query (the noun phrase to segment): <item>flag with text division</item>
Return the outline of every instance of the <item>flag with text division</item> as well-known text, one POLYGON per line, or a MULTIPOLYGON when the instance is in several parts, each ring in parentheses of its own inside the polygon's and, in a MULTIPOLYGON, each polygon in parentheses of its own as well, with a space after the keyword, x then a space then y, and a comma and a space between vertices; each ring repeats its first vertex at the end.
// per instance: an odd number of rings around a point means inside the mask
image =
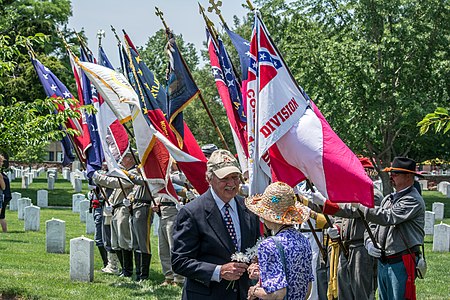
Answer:
MULTIPOLYGON (((88 148, 86 158, 86 170, 88 178, 91 178, 94 172, 101 169, 104 158, 100 139, 98 133, 98 127, 94 114, 83 111, 84 117, 88 126, 89 134, 91 142, 91 147, 88 148)), ((76 64, 72 53, 69 52, 70 61, 75 80, 77 87, 78 97, 84 105, 89 105, 93 104, 92 99, 94 98, 92 88, 90 81, 82 71, 80 67, 76 64)), ((90 61, 94 58, 87 53, 86 54, 82 47, 81 50, 81 61, 90 61)))
MULTIPOLYGON (((31 57, 32 63, 35 69, 47 96, 47 97, 57 99, 57 98, 64 99, 70 99, 75 100, 64 84, 46 67, 36 58, 32 55, 31 57)), ((74 118, 69 118, 65 123, 66 128, 76 130, 80 133, 74 136, 73 137, 73 141, 78 150, 78 153, 81 155, 80 160, 85 161, 86 157, 86 152, 91 145, 87 123, 81 113, 82 117, 78 119, 74 118)), ((77 108, 84 104, 77 101, 77 104, 73 105, 66 102, 57 104, 58 111, 62 111, 69 109, 77 110, 77 108)), ((67 151, 71 151, 68 149, 64 149, 67 155, 67 151)), ((68 145, 63 143, 62 145, 68 145)))
POLYGON ((267 186, 271 183, 271 172, 267 153, 259 154, 257 129, 256 126, 258 119, 256 108, 257 102, 258 81, 257 48, 256 27, 254 25, 252 32, 252 36, 250 45, 249 56, 250 64, 249 62, 247 81, 248 93, 245 94, 247 109, 247 122, 248 144, 248 149, 249 157, 248 161, 249 193, 251 195, 258 194, 262 194, 267 186))
POLYGON ((168 55, 169 59, 167 86, 168 112, 167 118, 171 127, 177 138, 178 144, 181 149, 183 148, 184 141, 184 127, 183 112, 184 108, 197 98, 200 92, 192 78, 189 71, 184 63, 183 59, 176 43, 175 39, 172 34, 166 46, 166 51, 168 55))
POLYGON ((237 153, 241 169, 244 173, 248 168, 248 164, 247 160, 248 156, 247 139, 247 120, 242 99, 242 95, 240 89, 240 85, 234 73, 230 60, 221 40, 218 41, 220 45, 216 45, 208 29, 206 29, 207 41, 211 67, 219 95, 226 111, 237 153))
POLYGON ((255 113, 258 117, 255 123, 255 133, 258 137, 256 146, 258 155, 269 153, 269 164, 272 171, 272 181, 283 181, 293 186, 307 178, 312 181, 318 190, 328 199, 333 202, 357 202, 369 207, 373 207, 373 185, 355 154, 347 147, 331 128, 315 105, 292 78, 288 69, 272 41, 266 28, 258 16, 255 16, 255 27, 256 33, 253 37, 256 41, 256 48, 253 54, 256 58, 257 70, 256 77, 257 83, 255 113))
MULTIPOLYGON (((129 79, 139 97, 138 102, 143 113, 146 117, 147 122, 164 135, 172 144, 176 146, 183 155, 172 153, 172 148, 165 145, 175 160, 178 156, 180 160, 176 160, 178 166, 185 175, 189 181, 199 193, 205 192, 209 186, 204 175, 206 172, 206 159, 190 130, 184 122, 184 136, 182 148, 179 147, 178 140, 174 133, 171 129, 168 122, 158 104, 155 97, 160 95, 163 88, 133 48, 127 45, 127 53, 124 53, 125 63, 129 79)), ((125 36, 125 40, 128 44, 129 37, 125 36)))

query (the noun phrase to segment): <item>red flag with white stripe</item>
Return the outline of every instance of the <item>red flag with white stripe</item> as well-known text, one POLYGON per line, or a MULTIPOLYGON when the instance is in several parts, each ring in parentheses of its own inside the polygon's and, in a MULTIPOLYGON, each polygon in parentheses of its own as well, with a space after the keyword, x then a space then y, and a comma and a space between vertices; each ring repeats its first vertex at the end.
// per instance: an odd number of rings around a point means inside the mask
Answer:
POLYGON ((270 158, 269 163, 273 181, 283 181, 293 186, 307 178, 312 181, 318 190, 332 202, 357 202, 369 207, 373 206, 373 185, 355 154, 350 150, 331 128, 316 106, 296 83, 293 79, 280 54, 271 40, 268 32, 260 18, 255 15, 255 27, 251 43, 250 51, 255 60, 253 71, 256 84, 249 84, 247 94, 255 93, 254 113, 256 117, 254 123, 256 160, 260 160, 267 152, 270 158))

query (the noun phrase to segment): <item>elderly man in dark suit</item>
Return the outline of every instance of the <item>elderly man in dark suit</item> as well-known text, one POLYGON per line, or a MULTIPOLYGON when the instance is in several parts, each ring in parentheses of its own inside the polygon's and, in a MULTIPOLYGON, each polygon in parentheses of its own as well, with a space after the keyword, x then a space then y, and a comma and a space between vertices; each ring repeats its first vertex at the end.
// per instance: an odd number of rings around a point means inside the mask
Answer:
POLYGON ((258 218, 246 208, 241 197, 237 196, 240 180, 240 171, 236 160, 228 150, 215 150, 208 161, 206 177, 210 184, 210 189, 202 195, 182 208, 178 214, 174 229, 174 245, 172 251, 172 265, 174 272, 187 277, 183 289, 182 299, 193 299, 197 300, 208 299, 246 299, 248 289, 250 285, 245 263, 231 262, 231 255, 238 251, 243 251, 247 248, 254 246, 259 236, 260 236, 258 218))

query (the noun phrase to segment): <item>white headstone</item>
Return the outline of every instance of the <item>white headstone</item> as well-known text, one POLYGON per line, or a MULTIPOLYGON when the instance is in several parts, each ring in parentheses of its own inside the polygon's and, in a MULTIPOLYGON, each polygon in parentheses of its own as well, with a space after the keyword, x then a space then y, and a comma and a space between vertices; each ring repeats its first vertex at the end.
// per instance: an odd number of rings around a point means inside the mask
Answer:
POLYGON ((48 191, 46 190, 38 190, 37 193, 37 206, 42 207, 48 207, 48 191))
POLYGON ((448 185, 447 186, 446 194, 447 198, 450 198, 450 184, 448 185))
POLYGON ((48 178, 47 179, 47 186, 48 190, 54 190, 55 178, 53 174, 50 174, 48 178))
POLYGON ((46 249, 47 253, 65 253, 65 244, 66 236, 65 225, 65 221, 57 219, 54 219, 46 221, 46 249))
POLYGON ((444 203, 438 202, 434 202, 432 205, 432 211, 435 212, 435 220, 438 221, 443 220, 444 216, 444 203))
POLYGON ((74 189, 76 193, 80 193, 82 190, 82 179, 80 177, 76 176, 75 175, 74 184, 74 189))
POLYGON ((443 181, 439 183, 438 186, 438 191, 445 195, 447 190, 447 185, 450 183, 446 181, 443 181))
POLYGON ((80 208, 79 205, 80 201, 85 199, 85 198, 84 194, 79 194, 73 194, 72 197, 72 212, 80 212, 80 208))
POLYGON ((424 228, 426 236, 427 235, 433 235, 434 231, 435 217, 435 213, 430 211, 426 211, 425 214, 425 223, 424 228))
POLYGON ((450 251, 450 226, 446 224, 439 224, 434 226, 433 245, 433 251, 444 252, 446 252, 450 251))
POLYGON ((83 200, 79 202, 80 216, 80 221, 83 223, 87 222, 86 221, 86 211, 88 211, 89 210, 90 202, 89 200, 83 200))
POLYGON ((86 234, 94 234, 95 232, 95 224, 93 216, 93 213, 90 213, 88 209, 85 213, 86 227, 86 234))
POLYGON ((72 187, 74 187, 75 183, 74 184, 75 176, 75 172, 70 172, 70 179, 69 179, 71 183, 72 187))
POLYGON ((70 169, 65 167, 66 168, 63 168, 62 172, 63 178, 70 181, 70 169))
POLYGON ((81 165, 80 161, 76 160, 72 162, 72 172, 76 172, 74 171, 79 170, 81 165))
POLYGON ((26 174, 25 176, 22 176, 22 183, 21 188, 23 189, 27 189, 29 184, 29 178, 26 174))
POLYGON ((17 200, 18 206, 18 219, 20 220, 24 220, 24 211, 25 207, 30 206, 31 204, 31 199, 27 198, 21 198, 17 200))
POLYGON ((22 197, 21 193, 17 192, 13 192, 12 194, 12 198, 9 204, 9 209, 12 211, 17 211, 18 207, 18 203, 17 200, 21 198, 23 198, 22 197))
POLYGON ((27 231, 39 231, 40 229, 40 208, 32 205, 30 206, 25 207, 24 212, 24 219, 25 221, 24 226, 24 230, 27 231))
POLYGON ((90 239, 83 237, 78 238, 70 239, 70 280, 75 281, 92 282, 94 278, 94 241, 90 239))
POLYGON ((419 182, 421 185, 422 190, 428 190, 428 180, 422 179, 423 180, 419 180, 419 182))

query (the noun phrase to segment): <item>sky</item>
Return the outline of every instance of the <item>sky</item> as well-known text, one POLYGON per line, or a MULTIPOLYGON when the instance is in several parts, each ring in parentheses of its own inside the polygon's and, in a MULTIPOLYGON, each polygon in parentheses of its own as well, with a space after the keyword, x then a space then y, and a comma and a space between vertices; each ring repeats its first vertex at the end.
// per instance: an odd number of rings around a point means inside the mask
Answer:
MULTIPOLYGON (((136 46, 144 46, 150 37, 157 31, 164 28, 160 18, 155 15, 155 6, 163 12, 165 21, 175 34, 182 34, 185 41, 193 43, 197 49, 199 56, 205 40, 205 29, 204 21, 199 12, 198 2, 206 9, 211 5, 208 0, 89 0, 72 0, 72 16, 69 20, 69 27, 79 32, 84 29, 90 49, 96 54, 98 44, 97 33, 99 29, 105 30, 105 36, 102 40, 102 45, 114 67, 119 67, 119 60, 116 40, 110 28, 112 24, 121 38, 123 38, 122 29, 126 31, 136 46)), ((223 17, 229 26, 233 26, 233 16, 237 15, 240 19, 249 11, 241 6, 246 0, 222 0, 221 12, 223 17)), ((214 23, 217 28, 221 28, 218 16, 214 13, 210 13, 206 11, 208 16, 214 23)))

